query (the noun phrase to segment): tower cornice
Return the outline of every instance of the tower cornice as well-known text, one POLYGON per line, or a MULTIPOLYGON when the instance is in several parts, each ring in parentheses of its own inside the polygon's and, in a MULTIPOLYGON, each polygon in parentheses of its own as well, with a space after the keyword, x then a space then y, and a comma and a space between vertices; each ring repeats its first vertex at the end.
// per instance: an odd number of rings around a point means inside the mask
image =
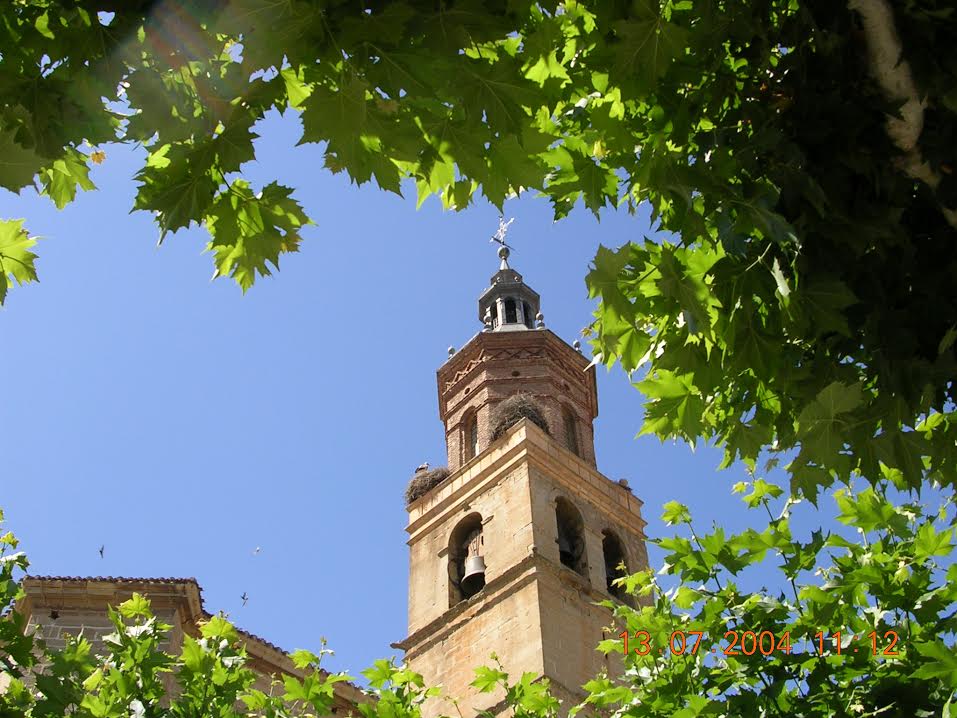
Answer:
MULTIPOLYGON (((437 386, 440 418, 444 423, 454 408, 449 402, 464 385, 476 378, 481 370, 492 363, 505 361, 514 363, 523 360, 542 361, 560 370, 566 382, 580 383, 575 379, 587 370, 589 386, 587 408, 591 420, 598 416, 597 383, 594 367, 589 367, 590 361, 550 330, 543 329, 505 333, 493 332, 478 333, 464 346, 450 357, 437 371, 437 386)), ((557 383, 557 377, 553 377, 560 391, 569 387, 557 383)), ((476 391, 483 382, 479 382, 469 393, 476 391)))
POLYGON ((437 487, 408 506, 409 522, 406 530, 410 537, 407 542, 410 546, 421 536, 428 535, 436 525, 446 520, 449 514, 462 511, 462 506, 470 503, 471 498, 486 492, 524 462, 544 472, 576 498, 587 501, 615 519, 617 523, 643 537, 646 524, 640 513, 643 503, 629 489, 605 476, 550 437, 529 421, 522 420, 510 429, 482 455, 453 473, 437 487))

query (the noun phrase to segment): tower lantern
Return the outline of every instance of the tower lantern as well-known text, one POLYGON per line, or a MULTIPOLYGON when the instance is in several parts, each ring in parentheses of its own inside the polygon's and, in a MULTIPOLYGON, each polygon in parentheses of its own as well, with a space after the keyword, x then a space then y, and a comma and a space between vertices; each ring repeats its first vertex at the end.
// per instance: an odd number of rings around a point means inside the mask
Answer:
POLYGON ((498 252, 501 262, 499 270, 492 276, 490 285, 479 299, 479 317, 486 325, 486 330, 498 332, 535 329, 535 320, 540 311, 540 296, 524 283, 521 275, 509 266, 508 261, 510 254, 508 247, 502 245, 498 252), (492 319, 490 325, 486 324, 488 318, 492 319))

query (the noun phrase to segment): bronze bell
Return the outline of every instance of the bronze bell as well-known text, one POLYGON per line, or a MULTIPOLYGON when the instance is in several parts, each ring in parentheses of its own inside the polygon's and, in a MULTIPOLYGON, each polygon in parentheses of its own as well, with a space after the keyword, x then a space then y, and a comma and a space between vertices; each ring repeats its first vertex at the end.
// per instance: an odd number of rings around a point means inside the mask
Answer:
POLYGON ((469 597, 473 595, 483 588, 485 584, 485 575, 486 565, 483 557, 479 555, 471 555, 465 559, 463 576, 460 583, 461 589, 464 596, 469 597))
POLYGON ((583 542, 579 536, 570 536, 564 533, 560 533, 557 541, 559 546, 560 560, 562 564, 577 570, 576 565, 582 557, 584 546, 583 542))
POLYGON ((562 564, 571 566, 575 562, 574 549, 570 540, 564 533, 560 534, 558 539, 560 558, 562 564))

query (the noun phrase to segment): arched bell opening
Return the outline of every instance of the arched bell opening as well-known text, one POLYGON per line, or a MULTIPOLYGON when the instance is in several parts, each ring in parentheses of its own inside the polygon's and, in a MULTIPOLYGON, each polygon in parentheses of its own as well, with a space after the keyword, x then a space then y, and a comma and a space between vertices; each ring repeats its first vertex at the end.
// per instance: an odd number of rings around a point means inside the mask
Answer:
POLYGON ((622 586, 614 584, 616 580, 629 575, 628 563, 622 542, 613 531, 605 529, 602 534, 602 547, 606 580, 606 588, 609 594, 624 603, 632 605, 632 598, 622 586))
POLYGON ((559 555, 561 563, 587 579, 587 561, 584 536, 584 526, 582 516, 576 507, 566 499, 559 497, 556 502, 557 541, 559 548, 559 555))
POLYGON ((485 585, 484 540, 482 530, 482 516, 474 512, 462 520, 451 533, 448 553, 449 567, 450 607, 477 594, 485 585))

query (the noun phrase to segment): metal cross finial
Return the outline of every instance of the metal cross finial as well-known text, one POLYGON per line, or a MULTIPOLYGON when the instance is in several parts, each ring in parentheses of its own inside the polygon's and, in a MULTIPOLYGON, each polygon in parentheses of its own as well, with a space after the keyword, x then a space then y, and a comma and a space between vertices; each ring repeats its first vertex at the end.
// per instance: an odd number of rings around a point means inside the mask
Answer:
POLYGON ((508 249, 514 249, 505 242, 506 235, 510 225, 514 222, 514 218, 511 218, 506 222, 503 216, 500 216, 498 229, 489 242, 495 242, 508 249))

